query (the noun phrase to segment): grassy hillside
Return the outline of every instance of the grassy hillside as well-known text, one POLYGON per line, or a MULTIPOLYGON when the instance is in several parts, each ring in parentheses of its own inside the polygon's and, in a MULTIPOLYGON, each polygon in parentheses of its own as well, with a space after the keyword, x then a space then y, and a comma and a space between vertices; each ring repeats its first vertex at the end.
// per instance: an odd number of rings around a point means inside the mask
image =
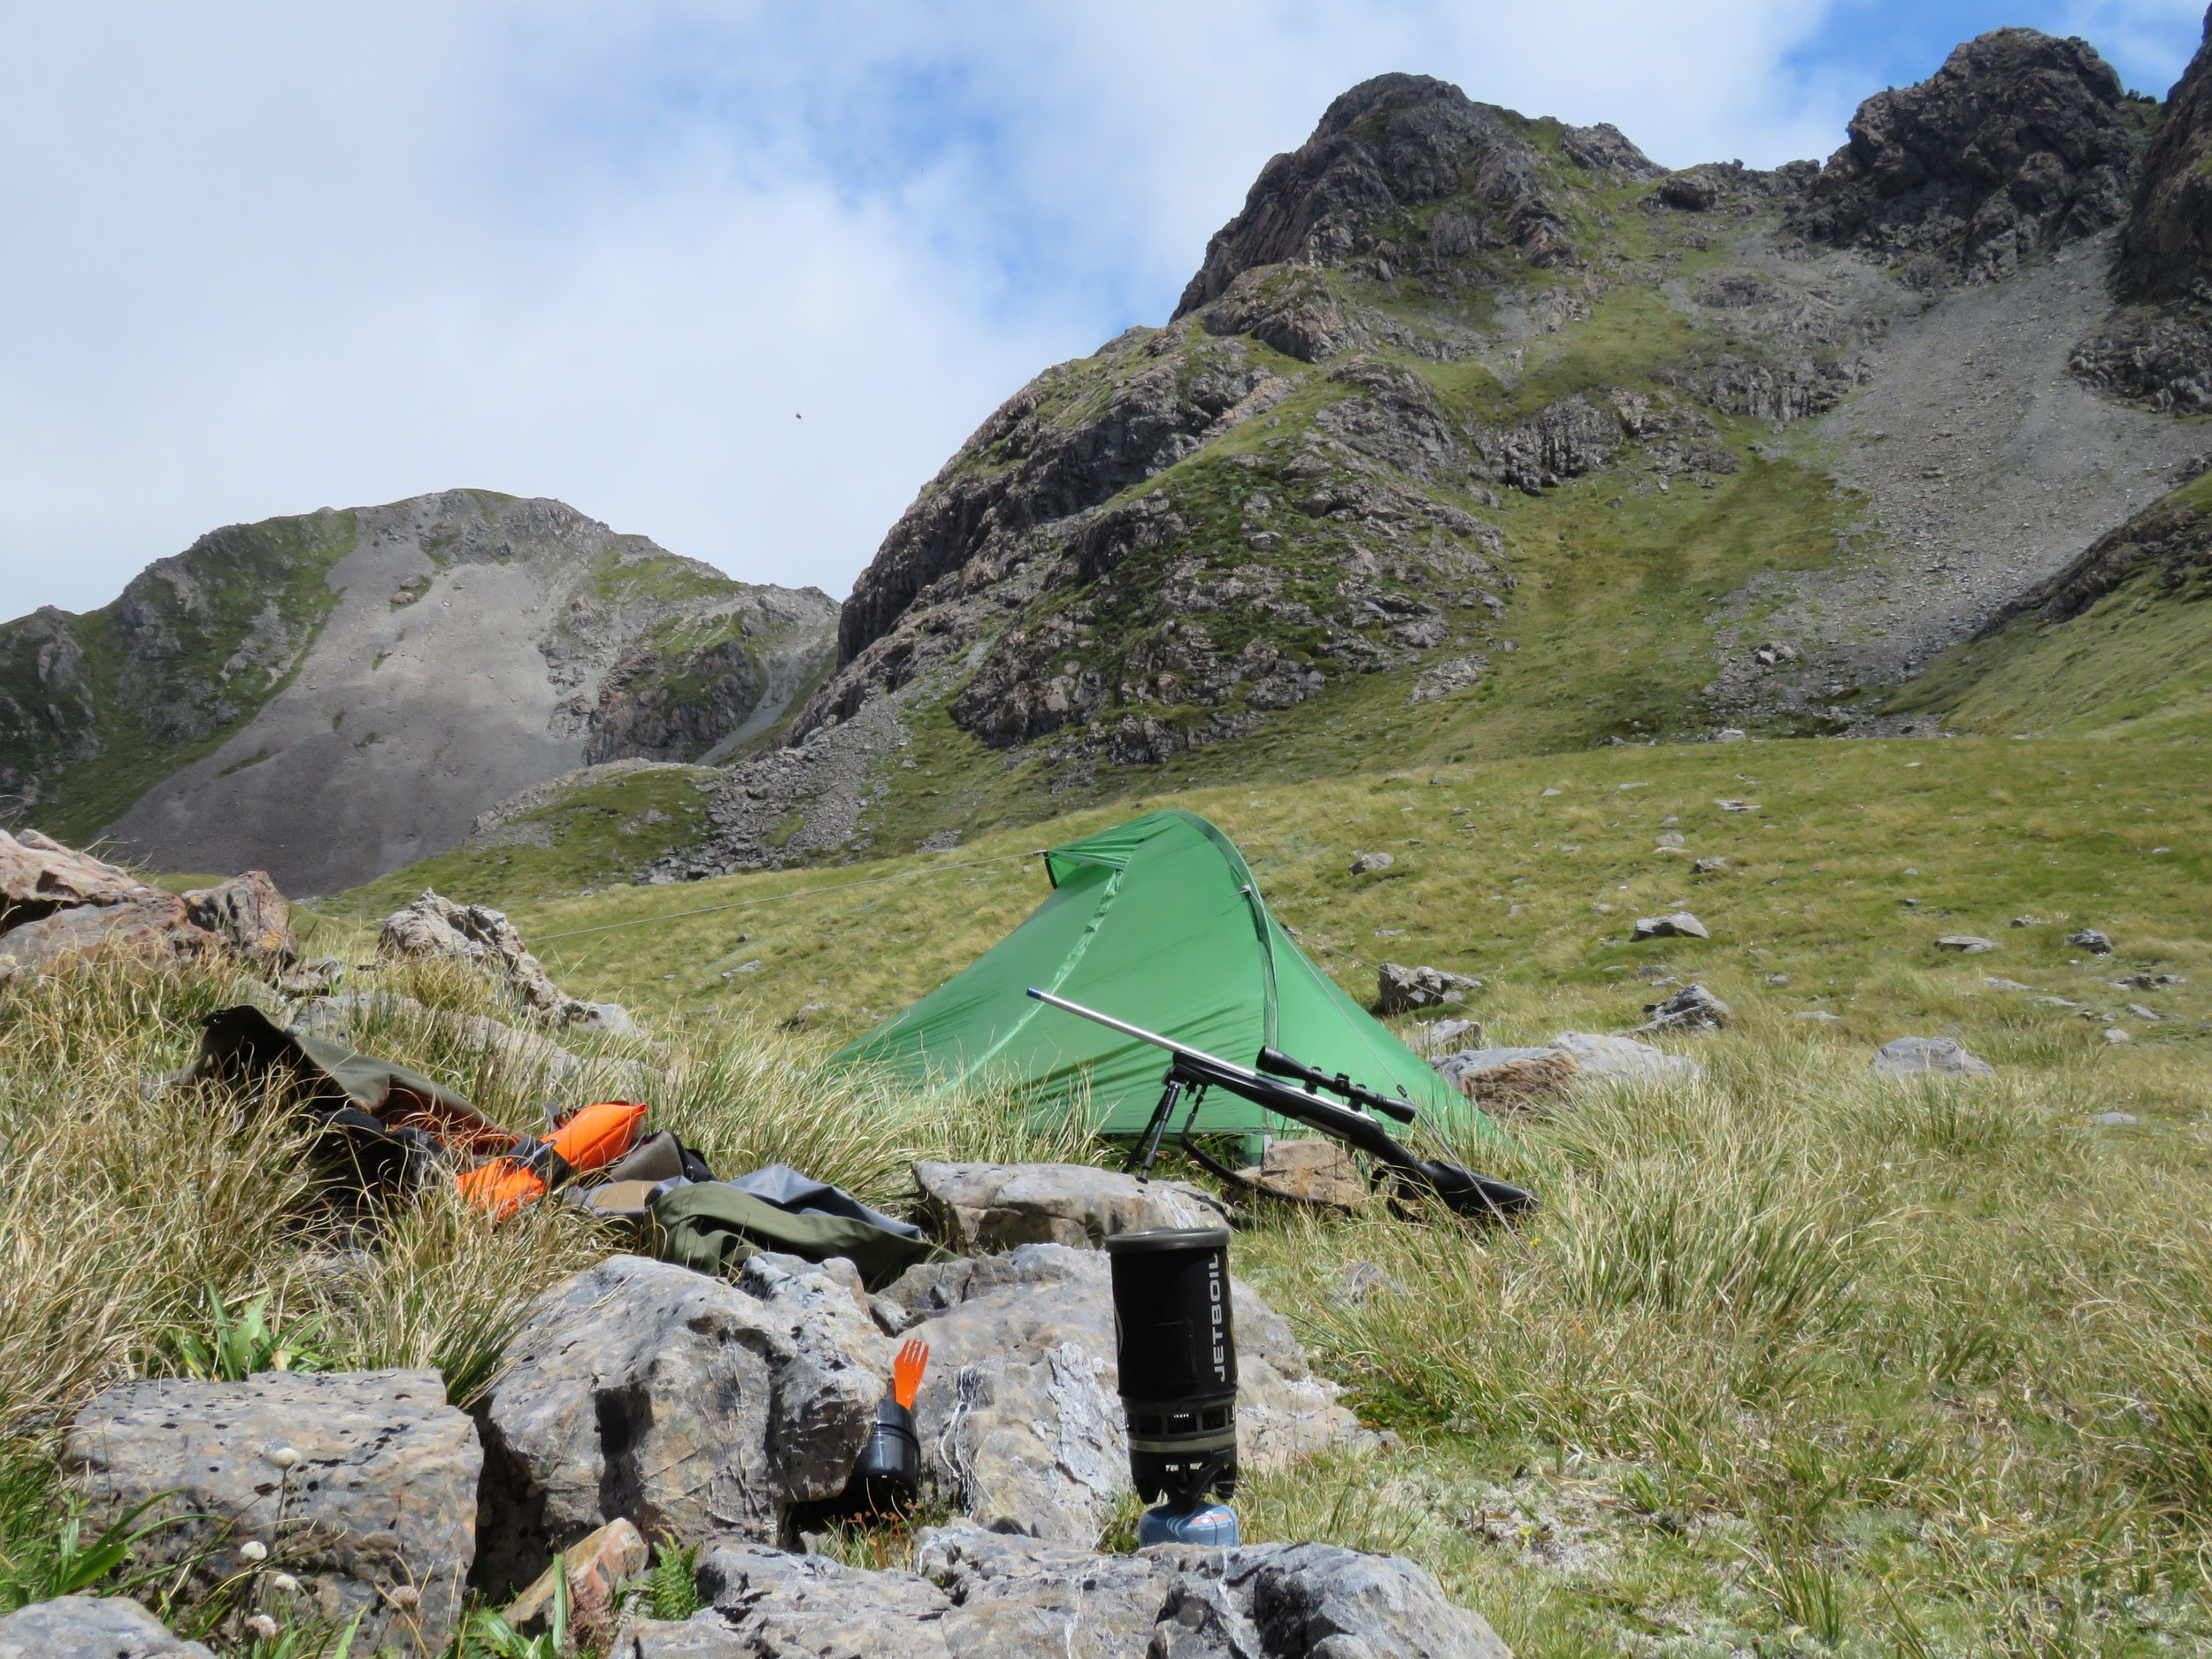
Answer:
MULTIPOLYGON (((1789 741, 1630 749, 1178 795, 1238 835, 1279 910, 1350 987, 1382 956, 1474 971, 1488 982, 1471 1009, 1506 1041, 1632 1024, 1657 968, 1712 984, 1740 1010, 1732 1031, 1669 1042, 1708 1068, 1699 1082, 1603 1092, 1516 1117, 1492 1168, 1539 1191, 1542 1216, 1513 1235, 1431 1217, 1256 1218, 1233 1249, 1368 1421, 1399 1436, 1377 1454, 1256 1475, 1238 1500, 1249 1538, 1324 1540, 1412 1555, 1500 1627, 1523 1659, 1621 1655, 2165 1655, 2212 1642, 2203 1564, 2212 1543, 2212 1266, 2204 1235, 2208 815, 2198 741, 1789 741), (1904 1033, 1955 1033, 2000 1068, 1985 1081, 1900 1087, 1865 1072, 1869 1045, 1904 1033), (1629 921, 1679 898, 1712 925, 1712 941, 1624 945, 1629 921), (1999 941, 1986 956, 1939 956, 1935 937, 1970 930, 1999 941), (1355 1301, 1339 1278, 1354 1261, 1382 1268, 1385 1288, 1355 1301), (2086 923, 2111 932, 2117 954, 2093 959, 2062 935, 2086 923), (1354 849, 1396 854, 1387 876, 1351 878, 1354 849), (2184 976, 2154 990, 2108 983, 2138 971, 2184 976), (1726 856, 1726 873, 1691 879, 1688 856, 1726 856)), ((40 1424, 103 1379, 169 1367, 209 1288, 234 1300, 271 1291, 286 1325, 314 1317, 334 1363, 435 1363, 465 1395, 528 1293, 605 1246, 555 1215, 495 1233, 433 1203, 356 1275, 318 1274, 311 1235, 269 1247, 249 1217, 284 1201, 288 1164, 249 1115, 190 1135, 136 1081, 181 1062, 197 1015, 235 987, 123 977, 0 987, 1 1241, 35 1292, 7 1302, 0 1417, 18 1425, 0 1534, 0 1594, 53 1569, 58 1522, 40 1424), (88 1190, 116 1197, 97 1235, 53 1223, 88 1190), (198 1206, 127 1202, 145 1185, 219 1195, 198 1206)), ((640 1004, 665 1044, 596 1044, 649 1066, 659 1117, 734 1167, 780 1156, 895 1203, 908 1156, 1103 1156, 1024 1132, 994 1099, 933 1098, 813 1068, 825 1045, 918 994, 1018 921, 1044 890, 1026 849, 1105 822, 1094 811, 941 856, 533 902, 516 869, 485 866, 480 896, 511 908, 570 985, 640 1004)), ((373 1048, 455 1081, 495 1112, 526 1118, 538 1080, 411 1014, 364 1033, 373 1048)), ((433 1009, 499 1011, 473 981, 414 968, 396 977, 433 1009)), ((181 1601, 171 1614, 237 1655, 236 1608, 181 1601)), ((901 1555, 897 1533, 849 1534, 836 1547, 871 1563, 901 1555)), ((354 915, 332 915, 313 943, 354 939, 354 915)))
MULTIPOLYGON (((1486 979, 1482 1013, 1504 1034, 1540 1035, 1565 1022, 1623 1026, 1637 1018, 1644 970, 1696 976, 1762 1018, 1828 1010, 1843 1023, 1793 1022, 1846 1045, 1955 1024, 1995 1050, 2029 1055, 2099 1048, 2101 1025, 1982 985, 1993 973, 2116 1015, 2127 1002, 2168 1002, 2186 1018, 2134 1025, 2143 1048, 2189 1043, 2212 1006, 2197 983, 2155 994, 2111 988, 2122 972, 2212 970, 2212 923, 2200 902, 2212 844, 2201 742, 1800 740, 1622 749, 1283 785, 1171 791, 1017 830, 996 831, 944 855, 551 899, 535 897, 526 866, 452 865, 449 895, 506 907, 565 983, 664 1014, 807 1021, 836 1033, 855 1033, 926 992, 1018 924, 1046 891, 1038 864, 1019 854, 1098 828, 1141 806, 1185 805, 1220 823, 1242 846, 1274 908, 1351 992, 1371 998, 1375 961, 1424 963, 1486 979), (1707 922, 1712 940, 1627 944, 1631 924, 1680 900, 1707 922), (2109 931, 2120 954, 2105 962, 2062 941, 2085 925, 2109 931), (1934 950, 1936 937, 1964 932, 1993 938, 1996 951, 1962 958, 1934 950), (1383 876, 1353 877, 1346 869, 1356 850, 1390 850, 1397 864, 1383 876), (1726 872, 1694 877, 1693 858, 1725 857, 1726 872)), ((337 913, 372 918, 428 872, 421 866, 339 902, 337 913)), ((2124 1071, 2137 1051, 2115 1049, 2100 1062, 2124 1071)))

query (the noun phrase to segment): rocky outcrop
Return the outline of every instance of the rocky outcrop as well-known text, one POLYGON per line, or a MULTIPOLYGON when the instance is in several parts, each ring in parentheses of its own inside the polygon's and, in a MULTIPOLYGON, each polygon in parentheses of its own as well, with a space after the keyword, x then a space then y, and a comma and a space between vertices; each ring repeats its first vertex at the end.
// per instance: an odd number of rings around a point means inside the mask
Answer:
POLYGON ((626 1011, 618 1004, 588 1002, 572 997, 555 984, 503 912, 484 905, 457 904, 427 890, 404 908, 385 918, 376 944, 380 955, 396 959, 444 959, 464 963, 487 974, 525 1008, 558 1023, 626 1033, 635 1028, 626 1011))
POLYGON ((1169 1546, 1113 1557, 956 1524, 922 1532, 911 1571, 871 1571, 815 1556, 795 1556, 755 1548, 718 1548, 701 1560, 699 1583, 710 1606, 684 1623, 639 1620, 629 1626, 613 1649, 618 1659, 823 1659, 830 1655, 895 1654, 905 1659, 1027 1659, 1044 1652, 1078 1659, 1511 1659, 1510 1652, 1479 1615, 1452 1604, 1428 1574, 1409 1561, 1319 1544, 1258 1544, 1225 1551, 1169 1546))
POLYGON ((2114 287, 2122 297, 2131 300, 2212 299, 2205 283, 2212 273, 2212 13, 2208 15, 2205 38, 2192 61, 2169 94, 2162 121, 2147 150, 2114 268, 2114 287))
POLYGON ((2024 257, 2111 226, 2126 213, 2130 176, 2140 129, 2116 75, 2085 42, 2004 27, 1960 45, 1930 81, 1877 95, 1862 104, 1849 126, 1849 138, 1810 183, 1793 222, 1809 237, 1859 250, 1889 262, 1911 264, 1925 285, 1993 280, 2012 274, 2024 257))
POLYGON ((49 611, 0 627, 0 816, 84 838, 104 830, 143 861, 170 870, 265 868, 289 892, 331 893, 459 841, 473 816, 525 787, 592 761, 632 755, 694 761, 735 740, 768 733, 822 671, 835 605, 819 591, 749 586, 595 522, 562 503, 461 489, 367 508, 229 526, 149 567, 111 607, 80 618, 49 611))
MULTIPOLYGON (((1238 277, 1258 267, 1284 265, 1340 266, 1364 254, 1379 276, 1419 261, 1420 250, 1379 233, 1406 210, 1455 197, 1463 206, 1431 222, 1430 243, 1448 257, 1486 248, 1509 248, 1538 267, 1571 260, 1564 216, 1550 193, 1525 121, 1509 111, 1471 101, 1454 85, 1425 76, 1393 73, 1364 81, 1333 101, 1306 144, 1266 164, 1240 213, 1210 240, 1202 266, 1184 290, 1175 315, 1191 313, 1227 294, 1238 277)), ((1617 130, 1587 129, 1572 156, 1586 169, 1632 177, 1650 165, 1617 130)))
MULTIPOLYGON (((1033 1243, 1004 1255, 911 1268, 875 1299, 877 1317, 887 1329, 929 1343, 932 1375, 915 1407, 929 1495, 995 1529, 1088 1546, 1129 1488, 1125 1418, 1115 1388, 1115 1340, 1110 1266, 1102 1252, 1033 1243)), ((1336 1401, 1338 1387, 1313 1376, 1291 1328, 1250 1286, 1238 1280, 1232 1291, 1240 1371, 1238 1420, 1240 1462, 1253 1468, 1277 1466, 1333 1446, 1360 1448, 1373 1440, 1336 1401)))
POLYGON ((185 962, 228 954, 257 971, 278 973, 296 963, 298 950, 289 925, 289 907, 265 873, 254 871, 214 887, 176 895, 142 881, 129 872, 27 829, 14 836, 0 829, 0 979, 23 972, 42 972, 74 958, 127 956, 151 962, 185 962))
POLYGON ((179 1563, 204 1587, 254 1571, 283 1572, 297 1582, 303 1617, 340 1623, 360 1617, 359 1642, 426 1654, 442 1649, 458 1614, 476 1546, 476 1503, 482 1455, 469 1417, 446 1403, 444 1382, 434 1370, 319 1374, 266 1372, 238 1384, 175 1379, 119 1383, 97 1396, 72 1423, 62 1460, 96 1528, 127 1514, 173 1519, 141 1537, 135 1551, 143 1561, 179 1563))
POLYGON ((1190 1228, 1220 1225, 1226 1214, 1220 1202, 1202 1189, 1186 1183, 1164 1180, 1140 1181, 1134 1177, 1087 1165, 955 1164, 923 1161, 913 1164, 913 1178, 919 1194, 918 1217, 937 1240, 961 1253, 1008 1250, 1025 1243, 1042 1242, 1095 1249, 1113 1233, 1161 1228, 1190 1228))
POLYGON ((687 1540, 716 1536, 780 1542, 792 1505, 833 1499, 843 1489, 889 1381, 889 1350, 853 1285, 794 1258, 762 1254, 749 1259, 735 1284, 634 1256, 614 1256, 548 1292, 505 1353, 500 1379, 476 1407, 486 1456, 480 1577, 492 1586, 525 1585, 543 1571, 550 1555, 616 1518, 627 1518, 648 1536, 687 1540))
POLYGON ((1986 639, 2024 621, 2046 626, 2078 617, 2126 584, 2140 580, 2147 597, 2193 597, 2212 591, 2212 515, 2201 488, 2192 485, 2166 497, 2102 536, 2055 576, 2035 585, 1998 611, 1976 636, 1986 639))

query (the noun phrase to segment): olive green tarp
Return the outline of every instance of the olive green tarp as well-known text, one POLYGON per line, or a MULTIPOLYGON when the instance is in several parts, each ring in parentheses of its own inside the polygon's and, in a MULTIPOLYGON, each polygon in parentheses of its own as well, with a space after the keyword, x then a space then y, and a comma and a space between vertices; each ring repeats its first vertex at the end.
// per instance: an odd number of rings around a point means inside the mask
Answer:
MULTIPOLYGON (((1040 1107, 1071 1107, 1086 1100, 1092 1120, 1105 1133, 1132 1135, 1143 1128, 1158 1099, 1169 1056, 1157 1048, 1026 996, 1029 987, 1044 989, 1248 1067, 1266 1045, 1315 1067, 1414 1102, 1425 1121, 1455 1141, 1495 1132, 1489 1120, 1310 962, 1269 910, 1245 862, 1227 836, 1201 816, 1162 810, 1045 853, 1052 893, 1017 930, 954 978, 833 1058, 949 1085, 999 1077, 1018 1080, 1040 1107)), ((1207 1097, 1195 1125, 1215 1133, 1302 1133, 1260 1108, 1217 1090, 1207 1097)))

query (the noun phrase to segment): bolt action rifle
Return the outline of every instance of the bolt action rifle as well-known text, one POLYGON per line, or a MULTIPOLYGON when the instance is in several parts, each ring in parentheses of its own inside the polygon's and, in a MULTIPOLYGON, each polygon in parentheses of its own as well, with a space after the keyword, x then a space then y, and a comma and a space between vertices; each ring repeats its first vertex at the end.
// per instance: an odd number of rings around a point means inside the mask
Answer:
POLYGON ((1432 1194, 1458 1213, 1503 1219, 1535 1208, 1535 1197, 1525 1190, 1447 1162, 1417 1158, 1397 1142, 1370 1113, 1379 1113, 1409 1125, 1418 1116, 1412 1104, 1362 1087, 1342 1074, 1331 1078, 1270 1047, 1262 1048, 1256 1069, 1248 1068, 1033 987, 1029 996, 1166 1050, 1172 1058, 1163 1079, 1163 1094, 1125 1169, 1148 1180, 1176 1107, 1187 1093, 1190 1105, 1177 1139, 1185 1156, 1221 1179, 1279 1197, 1294 1197, 1249 1181, 1211 1156, 1193 1139, 1193 1126, 1206 1091, 1217 1087, 1345 1142, 1383 1165, 1400 1194, 1432 1194), (1340 1097, 1347 1104, 1322 1098, 1323 1090, 1340 1097))

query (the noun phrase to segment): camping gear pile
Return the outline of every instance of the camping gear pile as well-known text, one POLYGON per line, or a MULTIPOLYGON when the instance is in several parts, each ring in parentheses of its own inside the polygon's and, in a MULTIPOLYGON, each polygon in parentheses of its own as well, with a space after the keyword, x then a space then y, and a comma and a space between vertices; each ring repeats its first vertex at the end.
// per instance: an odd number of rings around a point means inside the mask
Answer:
POLYGON ((642 1133, 649 1108, 635 1102, 593 1102, 551 1125, 543 1136, 519 1135, 488 1118, 464 1097, 413 1070, 277 1024, 262 1009, 248 1003, 219 1010, 204 1018, 199 1054, 178 1081, 221 1084, 259 1091, 298 1113, 311 1125, 310 1149, 320 1202, 334 1217, 360 1220, 447 1179, 466 1202, 500 1220, 557 1191, 598 1219, 628 1225, 642 1251, 702 1272, 719 1273, 764 1248, 818 1261, 847 1256, 871 1285, 886 1282, 916 1263, 943 1256, 916 1225, 877 1211, 834 1187, 776 1164, 732 1181, 718 1180, 701 1156, 671 1132, 642 1133))

